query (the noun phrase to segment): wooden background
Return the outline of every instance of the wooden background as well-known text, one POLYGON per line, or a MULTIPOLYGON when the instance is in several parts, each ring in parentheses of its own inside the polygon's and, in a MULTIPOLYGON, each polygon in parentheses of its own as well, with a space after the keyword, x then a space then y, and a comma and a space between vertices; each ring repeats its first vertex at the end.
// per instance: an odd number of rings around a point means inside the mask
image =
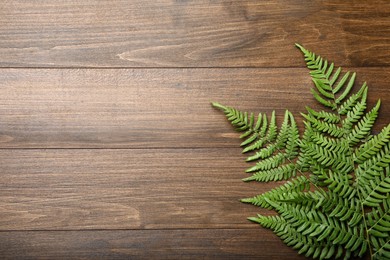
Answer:
POLYGON ((270 113, 274 109, 280 114, 286 108, 298 115, 306 105, 316 106, 309 91, 312 84, 300 53, 293 45, 298 42, 339 65, 357 72, 359 85, 366 80, 370 86, 369 101, 371 105, 380 97, 382 101, 381 115, 377 129, 388 123, 390 112, 390 2, 385 0, 362 1, 278 0, 257 1, 193 0, 134 0, 130 1, 94 0, 26 0, 8 1, 2 0, 0 7, 0 258, 60 258, 205 259, 303 259, 287 247, 271 232, 247 221, 246 217, 270 212, 238 202, 240 198, 252 196, 270 189, 274 184, 243 183, 245 164, 236 134, 220 112, 209 106, 212 100, 245 110, 270 113))

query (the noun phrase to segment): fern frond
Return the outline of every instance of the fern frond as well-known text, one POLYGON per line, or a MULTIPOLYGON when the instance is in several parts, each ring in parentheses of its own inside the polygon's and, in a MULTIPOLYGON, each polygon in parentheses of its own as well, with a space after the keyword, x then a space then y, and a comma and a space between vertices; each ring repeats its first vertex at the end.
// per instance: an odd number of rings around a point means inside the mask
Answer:
MULTIPOLYGON (((347 97, 351 90, 353 86, 355 80, 356 74, 357 73, 353 73, 346 87, 343 92, 336 100, 336 104, 340 104, 341 102, 342 101, 347 97)), ((335 90, 336 92, 338 88, 336 86, 335 90)))
POLYGON ((347 112, 354 108, 354 107, 359 100, 361 100, 364 102, 365 102, 367 98, 367 94, 368 88, 366 84, 367 83, 364 83, 358 92, 354 94, 351 94, 350 97, 341 104, 339 106, 338 110, 338 114, 343 115, 347 114, 347 112))
POLYGON ((289 193, 294 192, 299 192, 308 191, 310 188, 310 183, 308 179, 304 176, 300 176, 285 183, 285 184, 264 193, 251 198, 246 198, 241 200, 241 202, 248 203, 264 208, 273 209, 273 207, 266 200, 277 201, 285 199, 289 193))
POLYGON ((306 107, 307 113, 303 115, 304 134, 300 137, 297 125, 292 114, 287 110, 280 128, 277 127, 275 112, 269 117, 260 113, 257 117, 252 113, 244 112, 216 103, 212 104, 223 111, 236 130, 244 132, 241 136, 243 153, 254 151, 247 157, 247 161, 256 161, 255 165, 245 170, 252 176, 242 179, 246 181, 276 181, 285 180, 286 182, 271 190, 251 198, 241 199, 242 202, 276 211, 279 215, 267 217, 259 215, 248 219, 270 229, 282 239, 285 244, 298 250, 300 254, 319 259, 362 257, 368 250, 372 259, 390 259, 390 125, 385 126, 376 136, 371 133, 381 104, 380 100, 367 112, 367 99, 368 87, 365 82, 358 91, 354 91, 356 72, 343 72, 325 59, 297 44, 304 55, 314 86, 311 90, 314 98, 325 108, 321 111, 306 107))
POLYGON ((242 147, 248 146, 243 150, 243 153, 257 149, 261 147, 266 143, 274 141, 277 135, 277 131, 276 120, 275 112, 273 111, 272 113, 270 122, 267 129, 267 118, 266 116, 264 117, 263 126, 261 130, 257 133, 256 138, 251 137, 244 140, 241 144, 242 147), (247 145, 254 143, 253 145, 249 146, 247 145), (257 139, 259 139, 255 142, 253 142, 257 139))
POLYGON ((381 132, 362 145, 357 149, 356 150, 354 154, 354 160, 355 162, 360 164, 369 159, 377 155, 378 153, 382 148, 384 146, 388 143, 389 143, 390 137, 390 125, 386 126, 388 127, 383 128, 381 132))
POLYGON ((342 122, 342 128, 346 130, 347 134, 348 133, 352 130, 354 123, 357 123, 364 115, 364 114, 366 107, 366 101, 360 101, 349 111, 348 112, 346 117, 342 122))
POLYGON ((272 113, 269 125, 267 122, 267 117, 259 114, 256 125, 253 113, 249 114, 230 107, 224 106, 218 103, 212 103, 214 107, 218 108, 225 112, 227 118, 238 131, 246 131, 241 137, 246 138, 240 145, 245 147, 243 153, 253 150, 261 149, 253 155, 248 157, 247 161, 251 161, 261 159, 265 159, 247 170, 247 172, 258 172, 251 177, 244 180, 247 181, 251 180, 264 181, 272 181, 288 179, 296 175, 296 169, 290 165, 281 165, 288 160, 294 158, 297 154, 298 147, 297 142, 299 135, 297 126, 293 117, 289 111, 286 111, 280 131, 278 131, 276 124, 276 117, 275 112, 272 113), (274 151, 279 151, 285 148, 286 152, 273 155, 274 151), (266 143, 267 146, 263 147, 266 143))
POLYGON ((333 110, 337 108, 337 105, 332 101, 322 97, 318 92, 313 89, 311 89, 311 92, 316 100, 321 104, 332 109, 333 110))
POLYGON ((243 179, 243 181, 253 181, 264 182, 275 181, 286 180, 292 177, 295 177, 297 172, 296 165, 292 163, 289 164, 283 165, 282 165, 278 167, 270 169, 271 170, 260 171, 256 172, 251 176, 243 179))
POLYGON ((379 176, 375 176, 373 179, 367 180, 362 179, 358 178, 358 188, 360 192, 361 196, 361 200, 363 204, 372 207, 379 207, 382 200, 388 198, 390 191, 390 167, 388 166, 379 176))
POLYGON ((240 136, 241 139, 243 139, 254 133, 258 132, 260 128, 262 121, 262 115, 260 112, 257 117, 256 124, 254 124, 255 118, 254 114, 251 114, 250 120, 251 124, 249 125, 252 127, 248 127, 248 129, 241 135, 240 136))
POLYGON ((361 227, 355 226, 352 228, 348 226, 343 222, 336 218, 326 216, 320 211, 314 210, 310 207, 304 206, 297 204, 284 204, 280 205, 273 205, 280 214, 291 226, 296 228, 296 232, 298 232, 305 236, 306 235, 313 238, 315 237, 317 241, 328 241, 335 245, 343 245, 344 247, 352 252, 356 251, 363 255, 362 249, 366 248, 365 244, 367 243, 364 237, 361 227))
POLYGON ((348 73, 347 71, 338 83, 334 88, 333 90, 334 92, 335 93, 339 92, 344 85, 347 80, 348 80, 350 74, 349 70, 348 73))
POLYGON ((324 111, 316 111, 310 108, 311 107, 306 107, 306 108, 309 113, 309 114, 318 119, 321 119, 325 121, 326 122, 336 124, 340 122, 340 118, 339 115, 332 113, 331 113, 324 111))
POLYGON ((380 100, 379 100, 374 108, 363 117, 354 128, 351 133, 347 135, 346 139, 351 141, 350 142, 351 146, 355 145, 362 141, 363 140, 369 135, 372 128, 377 118, 380 105, 380 100))
POLYGON ((229 122, 234 126, 236 130, 240 132, 244 131, 246 132, 239 137, 245 139, 241 144, 242 147, 245 147, 242 152, 244 153, 262 148, 266 144, 275 140, 278 133, 276 122, 276 118, 275 111, 273 111, 271 117, 269 125, 268 120, 266 115, 259 114, 255 125, 255 117, 253 113, 244 112, 234 108, 227 106, 222 105, 216 102, 213 102, 212 105, 217 108, 224 112, 229 122))
POLYGON ((390 163, 390 142, 389 142, 375 155, 377 156, 372 157, 364 162, 363 164, 359 164, 358 167, 355 172, 356 176, 359 181, 359 182, 364 181, 368 181, 374 179, 376 178, 374 177, 380 176, 380 174, 390 163))
POLYGON ((337 193, 331 191, 326 194, 326 198, 322 200, 321 206, 325 213, 328 213, 330 217, 336 217, 343 221, 347 222, 348 226, 352 227, 360 223, 363 217, 361 213, 361 204, 359 200, 353 197, 349 198, 344 198, 340 197, 337 193))
POLYGON ((333 110, 336 110, 343 100, 348 97, 351 91, 355 81, 356 73, 353 73, 350 78, 350 72, 346 72, 342 78, 338 80, 341 72, 341 68, 338 68, 333 74, 333 62, 327 70, 328 62, 322 58, 307 50, 300 45, 296 45, 302 52, 305 56, 305 60, 310 71, 310 74, 315 85, 317 89, 310 89, 315 99, 324 106, 329 107, 333 110), (337 97, 336 96, 342 88, 344 89, 342 93, 337 97), (347 85, 344 84, 348 81, 347 85), (337 81, 337 85, 335 85, 337 81))
POLYGON ((280 166, 287 161, 287 154, 283 153, 279 153, 260 161, 256 163, 256 165, 249 168, 245 171, 248 173, 259 171, 269 170, 280 166))
POLYGON ((298 155, 299 145, 299 131, 297 125, 293 116, 290 112, 289 114, 290 122, 290 126, 287 140, 286 141, 286 146, 285 148, 287 159, 290 160, 296 159, 298 155))
POLYGON ((353 183, 351 182, 352 176, 350 175, 345 173, 341 174, 333 172, 330 169, 325 177, 323 182, 325 183, 328 189, 342 198, 351 199, 355 194, 356 196, 356 190, 351 184, 353 183))
POLYGON ((386 260, 390 259, 390 240, 381 238, 371 237, 371 242, 375 247, 375 252, 372 257, 372 259, 385 260, 386 260))
POLYGON ((322 145, 312 144, 308 144, 307 147, 307 155, 311 156, 312 158, 325 167, 331 167, 337 169, 342 169, 345 167, 349 168, 351 165, 352 159, 347 157, 344 153, 340 152, 340 150, 333 150, 327 149, 321 146, 322 145))
POLYGON ((296 163, 299 167, 300 171, 304 172, 308 171, 311 167, 312 157, 311 159, 308 155, 307 157, 308 149, 308 144, 312 142, 313 137, 312 137, 315 132, 309 122, 303 121, 303 122, 305 126, 305 130, 302 136, 301 140, 298 140, 299 150, 298 157, 296 163))
POLYGON ((371 240, 373 247, 374 253, 373 257, 384 257, 389 256, 390 250, 390 246, 389 248, 390 242, 390 198, 386 198, 382 203, 383 207, 379 207, 374 209, 369 213, 367 215, 367 222, 369 227, 368 232, 370 234, 371 240))
POLYGON ((318 242, 309 236, 303 235, 299 232, 289 223, 282 217, 278 216, 271 216, 267 217, 260 215, 248 219, 274 231, 275 234, 281 238, 283 242, 297 250, 299 250, 298 254, 305 254, 306 257, 310 257, 322 259, 336 258, 340 258, 343 254, 343 248, 338 245, 334 245, 331 241, 325 242, 318 242))
POLYGON ((328 64, 327 60, 325 60, 321 57, 310 51, 306 49, 302 46, 296 43, 296 47, 298 47, 304 55, 307 66, 310 70, 310 75, 315 79, 322 79, 323 86, 321 87, 325 90, 332 90, 331 86, 337 79, 339 73, 340 73, 339 69, 333 74, 337 77, 333 77, 333 79, 329 80, 329 78, 333 71, 334 66, 332 62, 328 69, 327 63, 328 64))
POLYGON ((266 135, 268 128, 268 120, 266 115, 263 115, 262 117, 262 121, 261 126, 256 132, 255 130, 251 137, 249 137, 250 141, 248 141, 248 144, 243 150, 242 152, 245 153, 258 149, 260 149, 265 144, 268 142, 266 135), (250 143, 252 144, 249 145, 249 142, 250 143))
POLYGON ((335 139, 325 136, 318 132, 313 132, 311 138, 312 136, 312 141, 313 143, 318 145, 330 152, 334 152, 346 155, 347 156, 351 156, 352 154, 350 150, 349 143, 347 140, 339 139, 335 139))
POLYGON ((296 203, 307 206, 311 206, 317 209, 322 205, 323 205, 325 200, 326 200, 327 196, 323 190, 317 190, 313 192, 311 191, 293 191, 288 194, 285 195, 283 199, 280 199, 276 202, 281 202, 296 203))
POLYGON ((277 131, 276 118, 275 111, 272 112, 272 113, 270 122, 268 130, 266 137, 267 140, 270 141, 274 141, 277 135, 277 131))
POLYGON ((289 115, 289 111, 285 112, 284 120, 282 124, 279 132, 274 143, 271 143, 267 146, 261 149, 253 155, 247 158, 247 161, 251 161, 259 159, 263 159, 268 157, 270 156, 276 151, 285 147, 286 146, 286 142, 289 136, 288 134, 290 129, 289 122, 290 117, 289 115))
POLYGON ((243 152, 244 153, 262 148, 265 144, 269 143, 274 141, 277 135, 277 131, 276 120, 275 112, 273 110, 271 117, 270 122, 268 125, 268 120, 266 115, 263 116, 263 118, 262 127, 258 129, 260 130, 255 131, 252 135, 241 143, 241 146, 244 147, 243 152))
POLYGON ((251 221, 261 224, 263 227, 271 229, 276 232, 277 232, 281 231, 285 229, 287 223, 285 219, 279 216, 268 216, 268 217, 258 214, 257 217, 249 217, 248 219, 251 221))
MULTIPOLYGON (((216 102, 213 102, 212 105, 217 108, 223 111, 225 114, 229 122, 235 127, 237 131, 244 131, 248 129, 251 131, 255 130, 253 125, 254 121, 254 117, 253 113, 248 114, 247 112, 244 112, 237 109, 231 107, 225 106, 216 102)), ((258 116, 261 117, 261 114, 258 116)))
POLYGON ((306 120, 312 124, 313 128, 314 128, 318 131, 329 134, 330 136, 335 137, 340 137, 344 135, 345 133, 344 129, 340 127, 333 123, 329 123, 323 120, 318 119, 310 115, 302 114, 301 114, 306 120))
POLYGON ((322 95, 324 97, 328 99, 334 99, 334 95, 332 91, 332 88, 327 85, 321 78, 317 78, 315 75, 312 79, 317 89, 318 93, 322 95))

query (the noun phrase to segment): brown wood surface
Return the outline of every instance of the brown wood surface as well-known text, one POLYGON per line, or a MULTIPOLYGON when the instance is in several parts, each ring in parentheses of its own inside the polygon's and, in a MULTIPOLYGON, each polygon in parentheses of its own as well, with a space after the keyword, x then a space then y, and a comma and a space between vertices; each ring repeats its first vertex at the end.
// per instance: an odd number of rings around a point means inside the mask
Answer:
MULTIPOLYGON (((3 69, 0 75, 0 109, 2 124, 0 124, 0 147, 19 148, 161 148, 237 147, 238 142, 237 136, 224 118, 223 114, 212 108, 210 102, 216 101, 245 110, 270 114, 275 108, 278 117, 282 117, 285 109, 292 111, 298 119, 302 119, 299 113, 305 111, 306 104, 312 107, 318 106, 310 94, 311 80, 306 69, 275 68, 271 69, 236 69, 68 69, 3 69)), ((356 85, 360 87, 363 81, 367 81, 370 88, 369 101, 371 107, 380 96, 383 104, 381 111, 385 115, 390 113, 390 96, 381 94, 386 93, 390 76, 390 70, 386 68, 349 68, 358 73, 356 85)), ((378 121, 378 128, 389 122, 384 115, 378 121)))
POLYGON ((9 259, 297 259, 304 258, 286 246, 271 232, 247 221, 246 217, 273 212, 240 203, 239 198, 252 196, 270 189, 276 184, 242 183, 247 166, 239 146, 238 134, 234 132, 221 113, 211 107, 210 102, 216 101, 245 110, 270 113, 276 109, 279 121, 284 109, 290 109, 299 121, 306 105, 318 108, 309 91, 312 84, 301 55, 293 43, 298 42, 348 70, 357 71, 358 86, 366 80, 369 86, 369 106, 379 98, 383 101, 375 132, 389 122, 390 114, 390 2, 385 0, 355 1, 332 0, 220 1, 69 0, 61 1, 40 0, 0 1, 0 259, 9 259))
POLYGON ((306 259, 302 257, 296 257, 293 249, 285 246, 279 241, 274 239, 274 234, 268 230, 261 232, 257 229, 235 229, 192 229, 168 230, 138 230, 94 231, 58 231, 46 232, 42 231, 26 232, 0 232, 0 253, 3 259, 25 258, 34 259, 72 259, 76 258, 89 259, 207 259, 289 259, 306 259), (260 250, 265 247, 269 250, 260 250))
POLYGON ((333 0, 329 1, 314 0, 276 1, 272 0, 260 1, 256 0, 230 1, 223 0, 213 1, 208 0, 186 1, 161 0, 157 1, 133 0, 95 0, 73 1, 32 0, 28 1, 2 1, 0 8, 0 66, 9 67, 183 67, 294 67, 303 65, 299 53, 295 51, 293 44, 298 42, 315 49, 323 55, 337 54, 334 61, 341 65, 356 66, 388 66, 390 62, 390 19, 390 2, 386 0, 358 1, 333 0))
MULTIPOLYGON (((1 230, 66 229, 116 229, 187 228, 229 228, 233 226, 254 227, 242 216, 255 216, 259 209, 239 203, 240 198, 254 196, 271 188, 271 184, 266 185, 245 184, 240 179, 248 176, 244 171, 246 166, 239 149, 140 149, 50 149, 46 150, 36 149, 31 150, 19 149, 17 150, 4 150, 0 155, 1 187, 0 206, 2 213, 0 224, 1 230)), ((262 214, 269 214, 267 210, 262 210, 262 214)))

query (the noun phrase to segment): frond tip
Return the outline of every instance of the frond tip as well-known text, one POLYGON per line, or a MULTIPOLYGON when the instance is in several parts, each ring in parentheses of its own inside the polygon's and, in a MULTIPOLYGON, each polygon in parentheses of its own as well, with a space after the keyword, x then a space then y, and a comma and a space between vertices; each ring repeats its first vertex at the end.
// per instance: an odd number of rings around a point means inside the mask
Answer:
POLYGON ((223 111, 227 110, 226 109, 226 107, 217 102, 213 102, 211 103, 212 105, 213 106, 223 111))
POLYGON ((218 103, 212 103, 213 106, 224 112, 228 120, 241 135, 243 152, 248 154, 246 161, 253 164, 245 171, 250 174, 242 180, 257 182, 286 181, 271 190, 252 197, 241 199, 241 202, 251 204, 261 208, 275 211, 279 215, 271 216, 258 215, 247 219, 273 231, 286 245, 290 246, 306 256, 320 259, 362 257, 369 251, 371 259, 390 259, 390 124, 385 127, 376 136, 371 133, 379 114, 380 100, 367 112, 367 99, 368 87, 365 82, 359 89, 354 87, 357 75, 353 72, 344 72, 320 56, 306 49, 300 43, 295 46, 302 52, 314 86, 311 90, 313 97, 324 110, 306 107, 307 112, 303 116, 304 133, 300 136, 296 122, 291 112, 286 109, 282 122, 278 122, 275 111, 269 115, 244 112, 218 103))

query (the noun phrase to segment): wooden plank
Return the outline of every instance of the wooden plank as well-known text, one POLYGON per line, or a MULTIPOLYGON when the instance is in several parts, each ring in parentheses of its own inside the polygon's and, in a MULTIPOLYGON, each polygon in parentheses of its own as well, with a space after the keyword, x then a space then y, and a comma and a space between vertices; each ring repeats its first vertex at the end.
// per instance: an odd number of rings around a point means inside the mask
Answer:
POLYGON ((3 259, 27 258, 42 259, 129 259, 306 259, 297 254, 294 250, 286 246, 273 234, 268 230, 255 227, 251 229, 240 229, 162 230, 133 230, 111 231, 95 231, 19 232, 0 232, 0 254, 3 259))
POLYGON ((257 195, 272 188, 275 184, 242 183, 241 178, 248 177, 244 170, 251 165, 246 163, 239 149, 92 149, 51 149, 45 150, 31 149, 1 150, 0 157, 0 231, 9 230, 54 230, 99 229, 214 228, 252 228, 253 224, 245 219, 250 216, 254 216, 258 213, 269 214, 270 212, 253 206, 240 203, 238 199, 257 195))
POLYGON ((105 0, 67 1, 33 0, 25 1, 3 1, 0 7, 0 66, 5 67, 290 67, 303 66, 300 55, 294 48, 294 43, 299 42, 344 66, 390 66, 390 35, 389 26, 390 4, 387 0, 357 1, 352 2, 340 0, 325 1, 299 0, 291 1, 275 0, 259 1, 255 0, 233 1, 220 0, 216 1, 126 0, 117 1, 105 0))
MULTIPOLYGON (((211 107, 210 102, 216 101, 245 110, 270 114, 274 109, 280 117, 286 108, 296 115, 298 121, 302 120, 298 112, 305 112, 305 106, 318 107, 310 93, 310 89, 313 85, 306 69, 131 69, 2 69, 0 75, 0 148, 168 148, 179 147, 183 148, 206 147, 237 147, 239 143, 237 136, 219 111, 211 107)), ((358 72, 357 81, 358 87, 366 79, 370 87, 369 96, 370 107, 380 97, 382 101, 381 115, 378 121, 378 128, 387 124, 390 113, 390 95, 388 89, 388 81, 390 70, 386 68, 351 68, 358 72)))

